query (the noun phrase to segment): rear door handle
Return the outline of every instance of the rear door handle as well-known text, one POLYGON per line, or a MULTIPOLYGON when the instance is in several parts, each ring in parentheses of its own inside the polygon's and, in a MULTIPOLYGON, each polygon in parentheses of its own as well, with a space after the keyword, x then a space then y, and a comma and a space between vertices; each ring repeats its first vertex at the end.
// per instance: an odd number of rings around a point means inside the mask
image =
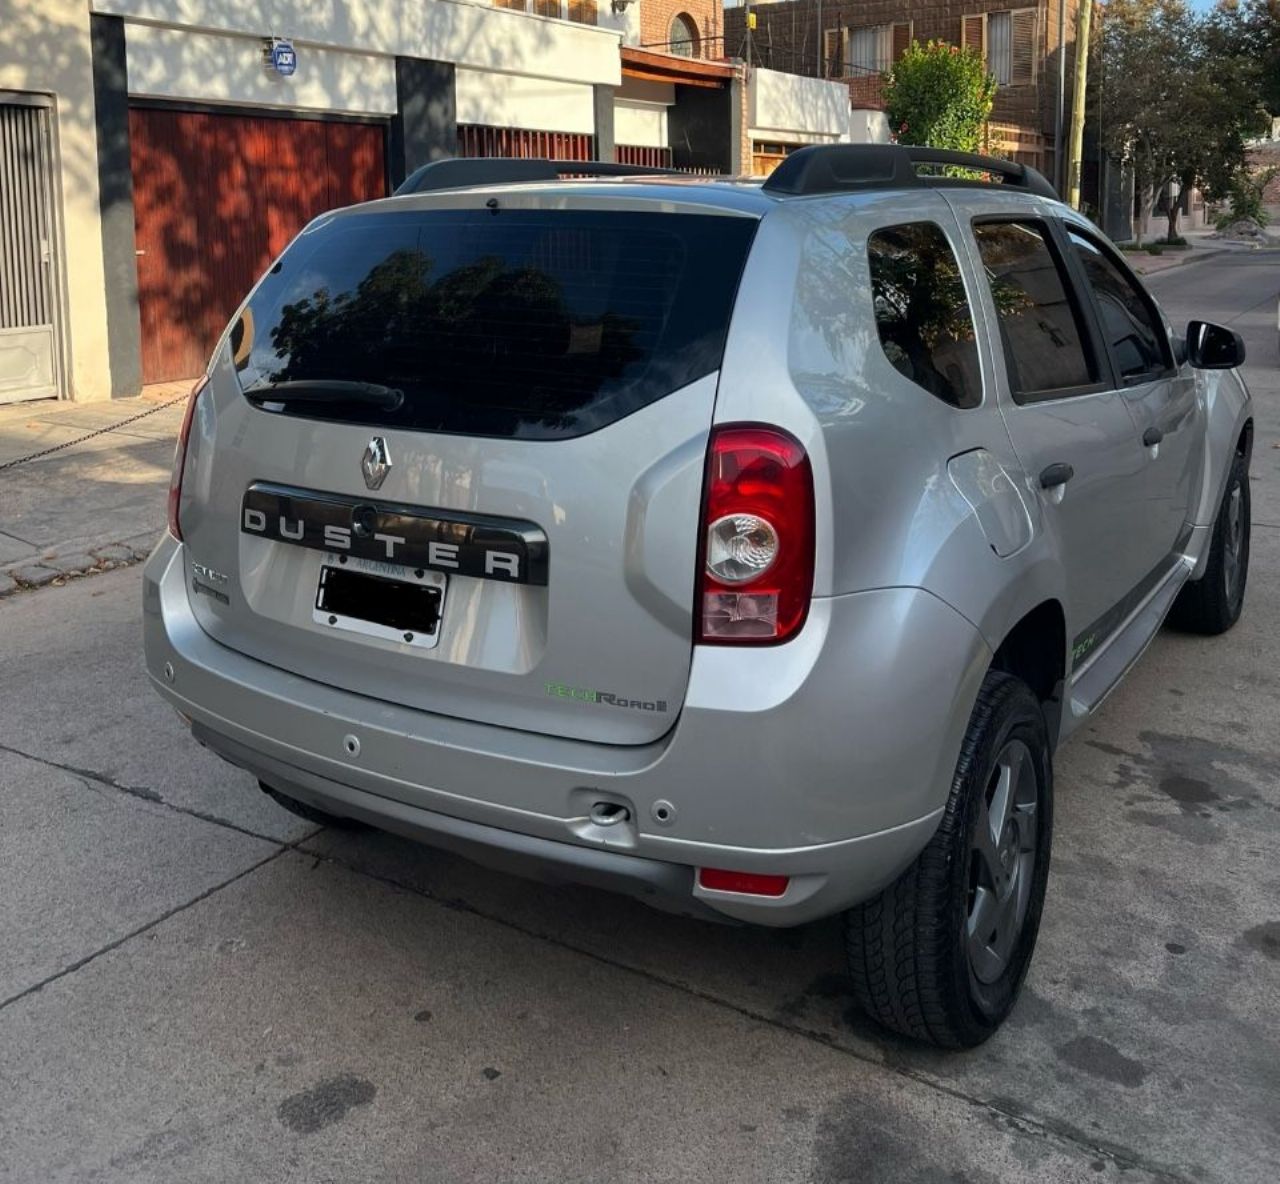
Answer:
POLYGON ((1070 464, 1063 462, 1057 462, 1046 467, 1040 474, 1040 484, 1043 489, 1050 489, 1066 484, 1074 475, 1074 470, 1070 464))
POLYGON ((1145 431, 1142 438, 1143 447, 1152 447, 1160 443, 1164 437, 1163 431, 1157 427, 1152 426, 1145 431))

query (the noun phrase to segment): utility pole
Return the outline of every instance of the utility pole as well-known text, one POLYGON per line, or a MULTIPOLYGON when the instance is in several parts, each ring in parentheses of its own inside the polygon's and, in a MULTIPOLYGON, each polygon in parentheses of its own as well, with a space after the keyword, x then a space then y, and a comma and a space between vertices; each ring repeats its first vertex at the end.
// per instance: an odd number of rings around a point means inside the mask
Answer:
POLYGON ((1057 50, 1058 56, 1058 72, 1054 131, 1054 150, 1055 154, 1054 177, 1054 185, 1060 196, 1065 190, 1064 159, 1063 143, 1065 96, 1065 12, 1067 0, 1057 0, 1058 8, 1057 50))
POLYGON ((817 0, 816 7, 817 41, 816 52, 817 70, 815 75, 819 78, 826 78, 825 47, 825 39, 822 24, 822 0, 817 0))
POLYGON ((752 65, 753 49, 753 33, 755 26, 755 19, 751 7, 750 0, 746 0, 744 7, 745 11, 746 41, 745 55, 746 65, 749 71, 752 65))
POLYGON ((1077 22, 1075 76, 1071 115, 1069 182, 1068 204, 1078 210, 1080 206, 1083 138, 1091 20, 1093 0, 1080 0, 1077 22))

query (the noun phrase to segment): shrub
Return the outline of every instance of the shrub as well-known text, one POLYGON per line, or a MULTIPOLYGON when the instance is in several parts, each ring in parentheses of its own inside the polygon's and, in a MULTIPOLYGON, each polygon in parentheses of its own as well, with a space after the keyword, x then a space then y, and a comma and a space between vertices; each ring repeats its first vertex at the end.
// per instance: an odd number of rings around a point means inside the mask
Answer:
POLYGON ((980 54, 938 41, 931 41, 924 45, 914 41, 885 77, 883 94, 890 131, 899 143, 934 147, 969 152, 982 151, 984 125, 990 114, 996 91, 995 77, 988 74, 980 54))
POLYGON ((1255 173, 1243 166, 1232 175, 1225 188, 1225 195, 1230 204, 1230 210, 1217 216, 1216 223, 1217 229, 1224 230, 1236 222, 1248 218, 1263 227, 1268 223, 1268 216, 1263 205, 1265 189, 1271 180, 1279 173, 1280 169, 1270 168, 1255 173))

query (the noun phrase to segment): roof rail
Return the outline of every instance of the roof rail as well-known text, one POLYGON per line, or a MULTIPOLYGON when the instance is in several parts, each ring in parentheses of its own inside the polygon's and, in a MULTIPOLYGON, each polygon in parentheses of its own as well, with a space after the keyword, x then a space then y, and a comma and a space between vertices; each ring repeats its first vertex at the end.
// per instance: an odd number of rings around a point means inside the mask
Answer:
POLYGON ((438 190, 523 182, 556 181, 563 175, 598 176, 670 175, 674 170, 609 162, 557 160, 537 158, 445 158, 420 167, 408 176, 395 191, 396 196, 438 190))
POLYGON ((806 147, 790 154, 763 184, 764 192, 793 196, 917 186, 1012 186, 1036 195, 1057 200, 1059 196, 1042 173, 1021 163, 982 155, 926 147, 880 144, 833 144, 806 147), (1001 177, 999 182, 920 173, 917 165, 953 168, 960 167, 1001 177))

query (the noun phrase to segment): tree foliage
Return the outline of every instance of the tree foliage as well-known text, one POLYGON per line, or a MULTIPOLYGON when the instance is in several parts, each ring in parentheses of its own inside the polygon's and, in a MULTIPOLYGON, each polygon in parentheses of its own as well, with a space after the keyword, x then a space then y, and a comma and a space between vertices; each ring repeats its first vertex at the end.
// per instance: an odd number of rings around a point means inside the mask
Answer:
MULTIPOLYGON (((1177 180, 1185 189, 1197 184, 1221 194, 1244 163, 1246 139, 1264 130, 1267 120, 1261 102, 1263 64, 1246 32, 1240 9, 1221 8, 1205 16, 1194 14, 1178 0, 1108 0, 1100 38, 1094 42, 1095 62, 1091 71, 1091 120, 1097 122, 1100 108, 1103 144, 1112 156, 1130 162, 1146 214, 1166 184, 1177 180)), ((1170 203, 1169 237, 1176 235, 1177 203, 1170 203)))
POLYGON ((883 93, 888 123, 897 142, 969 152, 982 151, 984 125, 991 112, 996 90, 996 80, 988 74, 980 54, 938 41, 931 41, 923 45, 914 41, 886 76, 883 93))

